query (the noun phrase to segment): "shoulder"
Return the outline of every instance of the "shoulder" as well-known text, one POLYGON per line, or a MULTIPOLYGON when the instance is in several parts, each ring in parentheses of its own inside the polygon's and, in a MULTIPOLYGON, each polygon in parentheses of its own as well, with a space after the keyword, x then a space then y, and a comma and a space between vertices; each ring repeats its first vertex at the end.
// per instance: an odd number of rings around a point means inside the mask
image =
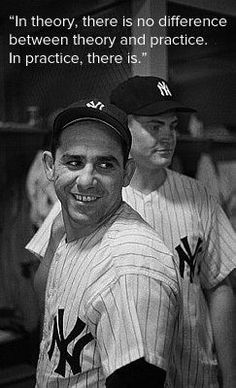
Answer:
POLYGON ((52 225, 54 221, 61 212, 61 205, 59 201, 56 201, 56 202, 41 226, 36 233, 32 238, 27 244, 25 248, 32 253, 41 259, 44 257, 46 250, 47 247, 49 242, 52 225))
POLYGON ((207 190, 206 188, 201 182, 194 178, 188 176, 169 169, 167 169, 167 176, 169 181, 173 183, 178 187, 180 186, 180 187, 184 186, 185 189, 190 190, 202 191, 207 190))
POLYGON ((112 290, 115 285, 128 276, 132 284, 132 287, 144 278, 162 284, 172 291, 174 295, 178 295, 178 286, 174 261, 172 255, 159 236, 141 217, 140 215, 124 202, 120 208, 110 220, 105 227, 105 231, 98 245, 91 252, 90 263, 91 263, 87 279, 87 283, 85 300, 88 301, 104 293, 108 290, 112 290))
POLYGON ((205 203, 210 203, 214 204, 216 202, 216 198, 211 194, 204 184, 199 181, 198 180, 180 173, 167 169, 167 180, 166 185, 169 185, 170 189, 180 198, 184 198, 185 202, 192 202, 201 206, 205 203))
POLYGON ((120 212, 112 224, 107 232, 106 237, 108 241, 109 239, 109 244, 112 249, 116 249, 125 245, 127 250, 127 246, 129 246, 129 250, 126 251, 134 253, 148 251, 155 249, 160 252, 164 254, 171 255, 169 250, 161 239, 158 233, 143 219, 139 213, 126 203, 124 201, 120 212))
POLYGON ((163 281, 176 288, 176 273, 172 254, 160 238, 157 232, 148 225, 141 217, 138 213, 125 203, 123 203, 122 207, 117 215, 115 219, 106 231, 101 242, 99 250, 97 253, 91 273, 95 278, 106 280, 104 284, 107 282, 115 281, 120 277, 127 274, 132 274, 136 276, 140 276, 144 275, 159 281, 163 281))

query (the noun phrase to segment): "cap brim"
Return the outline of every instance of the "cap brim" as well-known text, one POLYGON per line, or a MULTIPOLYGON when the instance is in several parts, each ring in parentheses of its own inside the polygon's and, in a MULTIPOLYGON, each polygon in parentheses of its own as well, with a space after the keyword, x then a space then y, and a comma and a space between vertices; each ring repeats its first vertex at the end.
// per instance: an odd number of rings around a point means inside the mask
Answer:
POLYGON ((129 113, 131 114, 147 116, 152 116, 164 113, 170 111, 184 112, 188 113, 187 112, 191 113, 196 112, 196 110, 185 106, 175 101, 171 100, 172 101, 159 101, 149 105, 144 106, 137 110, 129 113))
POLYGON ((105 112, 101 110, 88 108, 84 107, 72 107, 65 110, 58 115, 54 122, 53 130, 56 132, 70 125, 79 121, 93 119, 91 120, 96 120, 107 124, 115 130, 119 135, 123 134, 124 130, 123 126, 114 118, 109 115, 105 112))
POLYGON ((59 133, 68 126, 73 124, 79 121, 86 120, 95 120, 103 123, 113 129, 114 133, 116 133, 120 138, 126 145, 128 155, 130 150, 131 144, 131 135, 128 129, 121 124, 116 118, 112 116, 104 110, 94 109, 89 108, 82 106, 73 106, 75 107, 70 107, 59 114, 54 121, 53 130, 54 133, 59 133))

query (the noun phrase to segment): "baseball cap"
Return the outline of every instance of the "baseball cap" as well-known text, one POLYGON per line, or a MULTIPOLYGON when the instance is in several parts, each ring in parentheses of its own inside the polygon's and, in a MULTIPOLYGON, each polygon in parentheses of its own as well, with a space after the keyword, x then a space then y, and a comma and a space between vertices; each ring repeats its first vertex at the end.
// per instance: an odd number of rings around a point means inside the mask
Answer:
POLYGON ((88 98, 86 99, 80 100, 70 105, 60 112, 56 117, 54 121, 53 128, 53 136, 58 135, 64 129, 70 125, 74 124, 74 123, 86 120, 86 119, 98 121, 106 124, 112 130, 119 135, 125 147, 128 156, 131 146, 131 134, 128 127, 127 116, 124 112, 117 107, 112 104, 106 103, 100 99, 96 98, 88 98))
POLYGON ((110 98, 110 102, 126 112, 126 114, 133 114, 147 116, 151 116, 160 114, 170 110, 173 110, 181 112, 195 112, 195 110, 185 106, 175 100, 169 85, 164 79, 158 77, 148 76, 135 76, 130 78, 117 86, 112 92, 110 98))

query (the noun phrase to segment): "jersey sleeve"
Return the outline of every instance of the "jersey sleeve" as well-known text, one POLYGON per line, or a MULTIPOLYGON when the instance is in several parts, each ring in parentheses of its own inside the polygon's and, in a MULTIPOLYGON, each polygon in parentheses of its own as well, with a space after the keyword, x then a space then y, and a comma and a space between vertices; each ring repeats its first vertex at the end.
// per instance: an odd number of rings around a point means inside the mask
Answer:
POLYGON ((203 208, 201 217, 204 223, 205 233, 205 241, 206 245, 204 250, 201 268, 201 275, 203 287, 209 289, 215 286, 225 279, 236 267, 236 234, 232 227, 230 222, 220 205, 211 195, 207 199, 206 204, 203 208))
POLYGON ((51 229, 53 222, 58 215, 61 211, 61 206, 59 201, 57 201, 46 218, 41 226, 36 233, 32 238, 27 244, 25 248, 36 256, 41 260, 44 256, 49 242, 50 238, 51 229))
POLYGON ((132 274, 128 274, 119 277, 115 282, 111 284, 90 303, 87 317, 91 332, 97 342, 103 369, 106 378, 116 370, 138 359, 143 358, 148 362, 165 370, 167 369, 168 361, 171 350, 172 339, 174 331, 174 326, 178 309, 176 295, 168 284, 155 278, 143 275, 132 274))

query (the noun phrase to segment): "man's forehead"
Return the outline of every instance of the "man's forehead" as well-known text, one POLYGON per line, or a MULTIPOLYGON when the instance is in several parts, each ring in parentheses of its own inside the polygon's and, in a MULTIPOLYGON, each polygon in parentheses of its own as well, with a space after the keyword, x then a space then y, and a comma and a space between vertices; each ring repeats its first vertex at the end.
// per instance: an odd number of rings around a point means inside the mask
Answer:
POLYGON ((69 126, 62 132, 61 136, 61 140, 59 145, 58 150, 60 154, 64 158, 68 158, 72 157, 97 159, 102 158, 114 158, 118 159, 123 158, 122 148, 119 137, 108 129, 107 132, 103 130, 94 131, 93 129, 90 131, 91 128, 86 128, 86 126, 82 126, 79 130, 76 124, 72 124, 74 125, 69 126))
POLYGON ((172 122, 179 120, 175 111, 169 111, 156 115, 152 116, 148 116, 132 115, 132 118, 137 121, 143 123, 151 123, 168 121, 172 122))

